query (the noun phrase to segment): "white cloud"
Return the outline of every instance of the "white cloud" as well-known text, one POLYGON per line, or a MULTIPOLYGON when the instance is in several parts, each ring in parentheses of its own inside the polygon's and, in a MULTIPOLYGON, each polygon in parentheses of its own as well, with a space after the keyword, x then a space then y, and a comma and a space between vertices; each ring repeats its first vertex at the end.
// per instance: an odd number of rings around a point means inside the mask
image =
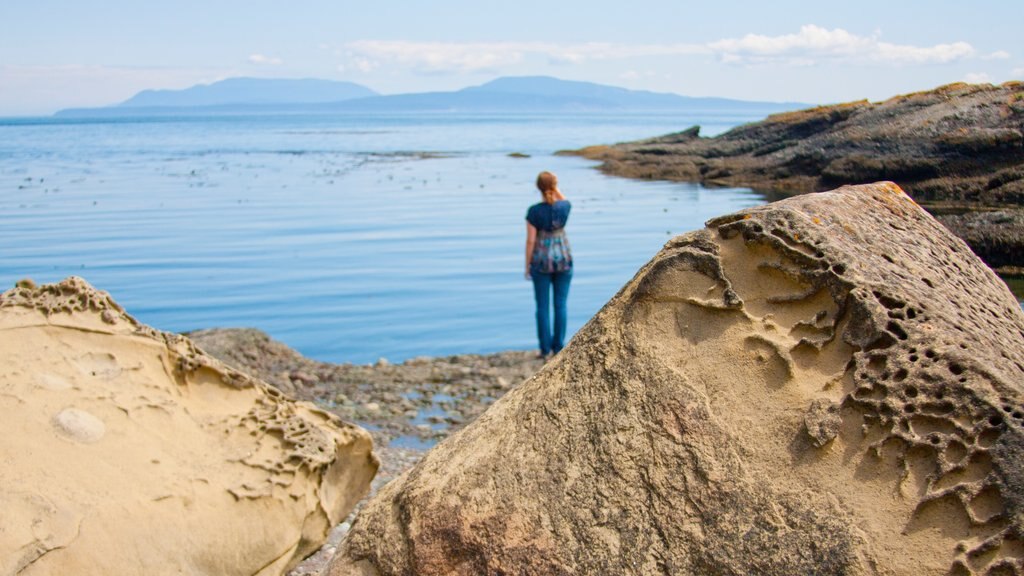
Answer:
POLYGON ((634 81, 643 79, 662 78, 669 78, 669 75, 662 74, 654 70, 644 70, 642 71, 634 69, 630 69, 618 75, 620 79, 628 81, 634 81))
POLYGON ((991 83, 992 81, 991 77, 986 73, 969 73, 965 75, 964 80, 965 82, 975 84, 987 83, 991 83))
POLYGON ((375 41, 358 41, 346 45, 345 58, 346 62, 343 66, 365 71, 377 67, 383 62, 391 62, 409 66, 427 72, 469 72, 517 63, 522 60, 522 51, 517 44, 491 43, 481 43, 467 44, 435 42, 375 41))
POLYGON ((967 42, 957 42, 926 47, 895 44, 881 41, 879 32, 869 36, 860 36, 839 28, 829 30, 815 25, 804 25, 798 33, 775 36, 750 34, 738 39, 726 39, 708 44, 724 62, 741 64, 776 63, 800 66, 816 64, 822 60, 842 60, 852 62, 867 62, 897 64, 941 64, 973 57, 976 50, 967 42))
POLYGON ((768 58, 791 57, 809 54, 849 56, 870 49, 873 39, 860 37, 841 29, 829 30, 813 25, 802 26, 799 33, 772 37, 754 34, 749 34, 739 39, 725 39, 710 43, 711 48, 725 58, 740 60, 747 58, 768 58))
MULTIPOLYGON (((739 38, 727 38, 704 44, 682 43, 642 44, 528 42, 487 42, 477 43, 386 41, 364 40, 345 44, 338 52, 343 60, 340 69, 366 71, 385 66, 398 66, 425 73, 468 73, 498 70, 535 59, 556 65, 576 65, 588 62, 676 56, 713 55, 723 62, 734 64, 780 64, 790 66, 811 66, 826 62, 844 61, 849 63, 903 65, 944 64, 976 57, 976 50, 969 43, 960 41, 929 46, 920 46, 883 42, 879 32, 864 37, 839 28, 829 29, 814 25, 805 25, 796 33, 773 36, 749 34, 739 38)), ((1009 58, 1005 51, 996 51, 982 58, 1009 58)))
POLYGON ((353 71, 365 74, 374 71, 379 65, 379 63, 365 58, 353 57, 348 59, 347 64, 341 64, 337 66, 337 70, 343 73, 353 71))
POLYGON ((358 69, 390 63, 409 67, 427 73, 447 72, 466 73, 494 70, 522 63, 532 57, 539 57, 551 64, 573 65, 593 61, 665 55, 703 54, 710 52, 706 46, 689 44, 641 45, 624 45, 605 43, 586 43, 568 44, 541 42, 503 42, 481 43, 383 41, 357 41, 345 45, 342 55, 345 61, 342 65, 343 69, 358 69))
POLYGON ((919 47, 904 45, 898 45, 879 42, 874 52, 870 55, 872 59, 901 64, 942 64, 962 60, 975 55, 975 49, 967 42, 957 42, 950 44, 941 44, 930 47, 919 47))
POLYGON ((271 65, 275 66, 283 63, 282 59, 275 57, 271 57, 260 54, 251 54, 248 58, 248 62, 258 65, 271 65))
POLYGON ((981 57, 984 60, 1003 60, 1008 59, 1012 56, 1010 53, 1002 50, 999 50, 981 57))

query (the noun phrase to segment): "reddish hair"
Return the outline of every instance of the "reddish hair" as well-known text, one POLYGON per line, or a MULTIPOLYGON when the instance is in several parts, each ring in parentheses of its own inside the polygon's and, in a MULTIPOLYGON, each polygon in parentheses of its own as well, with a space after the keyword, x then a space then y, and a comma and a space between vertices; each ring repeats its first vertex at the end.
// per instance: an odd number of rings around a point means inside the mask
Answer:
POLYGON ((543 171, 538 176, 536 182, 537 187, 540 192, 545 193, 556 188, 557 186, 557 178, 555 174, 547 171, 543 171))

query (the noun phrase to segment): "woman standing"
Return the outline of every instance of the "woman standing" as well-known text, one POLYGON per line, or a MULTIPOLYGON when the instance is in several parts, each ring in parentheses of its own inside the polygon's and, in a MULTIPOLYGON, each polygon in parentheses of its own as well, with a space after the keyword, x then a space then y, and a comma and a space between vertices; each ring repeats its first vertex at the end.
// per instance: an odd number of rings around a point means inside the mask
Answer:
POLYGON ((533 281, 537 309, 536 314, 537 332, 542 358, 558 352, 563 348, 566 329, 566 303, 573 270, 573 262, 569 243, 564 230, 572 206, 558 188, 557 176, 546 171, 538 175, 536 183, 543 201, 530 207, 526 216, 526 247, 525 252, 526 266, 525 277, 533 281), (553 301, 554 319, 552 330, 550 310, 553 301))

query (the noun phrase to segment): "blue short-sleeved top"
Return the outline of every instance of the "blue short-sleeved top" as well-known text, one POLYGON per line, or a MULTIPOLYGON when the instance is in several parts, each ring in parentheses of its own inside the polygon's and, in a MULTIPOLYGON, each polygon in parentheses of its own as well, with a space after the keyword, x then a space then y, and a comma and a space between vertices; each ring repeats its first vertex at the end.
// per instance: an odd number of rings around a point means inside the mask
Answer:
POLYGON ((570 246, 564 230, 571 207, 570 201, 562 200, 553 204, 539 203, 530 207, 526 217, 527 221, 537 229, 537 236, 530 262, 531 273, 543 273, 547 274, 572 270, 573 262, 570 246))
POLYGON ((553 231, 565 227, 572 206, 568 200, 561 200, 551 204, 541 202, 530 207, 526 216, 526 220, 537 229, 541 231, 553 231))

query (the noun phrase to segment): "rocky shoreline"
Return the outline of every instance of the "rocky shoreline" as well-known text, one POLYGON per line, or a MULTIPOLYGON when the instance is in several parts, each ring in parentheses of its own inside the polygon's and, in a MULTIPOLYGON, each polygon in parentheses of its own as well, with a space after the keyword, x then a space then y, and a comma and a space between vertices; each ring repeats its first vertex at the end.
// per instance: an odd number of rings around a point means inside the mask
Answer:
POLYGON ((299 399, 306 400, 370 431, 377 445, 402 448, 425 449, 471 421, 507 391, 535 373, 544 363, 534 352, 512 351, 486 355, 469 354, 435 358, 420 356, 395 365, 382 358, 372 365, 334 364, 310 359, 256 329, 208 329, 185 334, 208 354, 299 399))
POLYGON ((629 178, 699 182, 708 186, 744 186, 762 192, 772 201, 796 194, 832 189, 838 186, 887 180, 897 183, 916 201, 965 241, 993 268, 1024 268, 1024 82, 1009 82, 999 86, 955 84, 929 91, 898 96, 879 103, 862 101, 771 115, 764 121, 741 126, 713 138, 700 138, 699 127, 646 140, 560 152, 601 161, 600 171, 629 178))
MULTIPOLYGON (((310 359, 256 329, 205 329, 186 334, 203 351, 237 369, 273 385, 294 397, 312 402, 319 407, 366 428, 373 438, 375 451, 382 464, 372 484, 368 500, 383 486, 413 466, 432 445, 472 421, 499 397, 537 372, 545 364, 533 351, 510 351, 486 355, 465 354, 446 357, 421 357, 394 364, 382 359, 372 365, 334 364, 310 359)), ((363 506, 361 502, 346 521, 334 528, 326 544, 288 574, 292 576, 319 575, 363 506)))
POLYGON ((155 563, 214 573, 354 576, 425 573, 624 574, 700 573, 843 574, 872 572, 970 575, 1019 573, 1024 514, 1021 509, 1022 394, 1024 315, 1001 281, 962 243, 891 182, 798 197, 709 220, 705 228, 674 238, 549 362, 520 351, 355 365, 313 361, 255 329, 214 329, 174 335, 139 323, 107 294, 77 277, 39 287, 27 279, 0 296, 4 359, 0 390, 10 425, 4 448, 12 473, 0 502, 15 520, 0 542, 7 572, 63 573, 103 565, 106 572, 136 573, 155 563))

